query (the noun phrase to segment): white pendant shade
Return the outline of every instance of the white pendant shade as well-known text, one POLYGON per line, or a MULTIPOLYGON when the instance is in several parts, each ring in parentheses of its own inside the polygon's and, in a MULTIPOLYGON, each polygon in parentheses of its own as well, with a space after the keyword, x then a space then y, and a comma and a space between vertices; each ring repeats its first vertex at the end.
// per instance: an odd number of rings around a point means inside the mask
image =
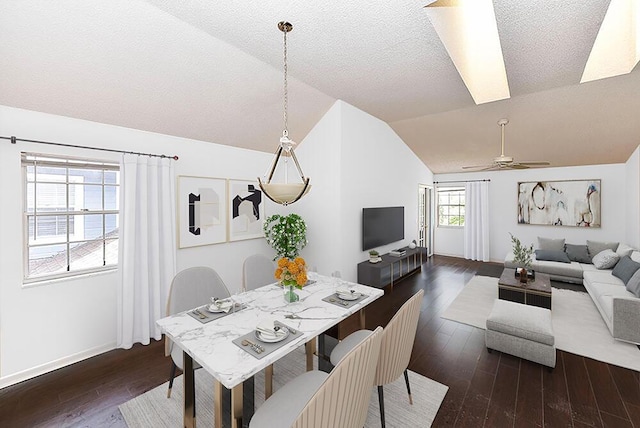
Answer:
POLYGON ((308 193, 311 187, 308 183, 261 183, 262 190, 275 202, 283 205, 287 205, 297 200, 308 193), (307 185, 305 190, 305 184, 307 185))

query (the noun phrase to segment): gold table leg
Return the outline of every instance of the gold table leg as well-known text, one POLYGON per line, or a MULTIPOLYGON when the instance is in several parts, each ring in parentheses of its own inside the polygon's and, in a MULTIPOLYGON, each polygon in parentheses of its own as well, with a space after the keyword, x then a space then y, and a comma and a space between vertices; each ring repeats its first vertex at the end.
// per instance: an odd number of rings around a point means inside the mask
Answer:
POLYGON ((314 338, 305 344, 306 354, 306 367, 307 371, 312 371, 313 369, 313 357, 316 352, 316 338, 314 338))
POLYGON ((243 384, 241 383, 231 389, 231 416, 232 428, 242 428, 243 424, 242 417, 243 419, 243 384))
POLYGON ((218 381, 214 379, 214 428, 222 428, 222 411, 223 413, 222 404, 222 400, 223 388, 222 384, 218 381))
POLYGON ((265 368, 265 400, 267 399, 272 395, 273 391, 273 364, 270 365, 265 368))
POLYGON ((360 329, 365 329, 365 310, 363 307, 359 312, 360 325, 360 329))
POLYGON ((193 364, 193 358, 185 352, 183 352, 184 373, 184 403, 183 424, 185 428, 196 428, 195 402, 195 382, 193 364))

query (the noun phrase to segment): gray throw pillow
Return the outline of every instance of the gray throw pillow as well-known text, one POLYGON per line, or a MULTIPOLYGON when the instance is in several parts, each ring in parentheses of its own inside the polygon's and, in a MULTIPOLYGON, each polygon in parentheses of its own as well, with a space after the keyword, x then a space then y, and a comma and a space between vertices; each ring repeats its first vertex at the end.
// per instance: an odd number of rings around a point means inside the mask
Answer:
POLYGON ((619 246, 619 242, 605 242, 593 241, 587 240, 587 245, 589 253, 592 258, 604 250, 609 249, 615 252, 619 246))
POLYGON ((640 297, 640 270, 639 268, 629 280, 626 285, 626 289, 637 297, 640 297))
POLYGON ((538 248, 541 250, 564 251, 565 239, 552 239, 548 238, 538 237, 538 248))
POLYGON ((625 256, 620 258, 620 259, 613 269, 612 274, 613 275, 621 279, 626 285, 630 279, 640 267, 640 263, 634 262, 629 256, 625 256))
POLYGON ((535 250, 536 260, 541 261, 552 261, 566 263, 570 263, 571 261, 568 256, 564 251, 559 250, 543 250, 539 249, 535 250))
POLYGON ((605 250, 600 252, 593 257, 592 262, 596 268, 601 270, 604 269, 610 269, 614 267, 618 261, 619 257, 617 253, 610 249, 605 250))
POLYGON ((589 254, 588 249, 586 245, 581 245, 565 244, 565 251, 570 260, 581 263, 590 264, 591 262, 591 258, 589 254))

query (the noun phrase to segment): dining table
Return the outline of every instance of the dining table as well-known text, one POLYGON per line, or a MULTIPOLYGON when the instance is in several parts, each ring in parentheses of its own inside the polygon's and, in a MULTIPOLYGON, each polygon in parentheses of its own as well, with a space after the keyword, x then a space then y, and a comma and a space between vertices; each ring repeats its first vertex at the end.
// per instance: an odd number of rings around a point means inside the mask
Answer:
MULTIPOLYGON (((265 396, 270 395, 272 387, 271 378, 274 363, 300 346, 305 345, 307 370, 313 369, 313 358, 316 351, 316 338, 352 315, 359 313, 360 328, 364 328, 366 306, 384 295, 384 290, 336 278, 308 272, 309 282, 301 289, 295 289, 300 299, 292 303, 285 301, 283 288, 278 282, 231 296, 232 303, 230 311, 210 321, 201 319, 210 302, 203 302, 202 306, 160 319, 157 324, 166 337, 183 351, 184 400, 183 413, 184 427, 192 428, 196 427, 194 364, 198 364, 214 378, 214 427, 223 428, 223 397, 230 396, 229 417, 224 419, 229 421, 232 428, 243 427, 243 388, 243 383, 250 381, 253 389, 253 375, 265 369, 265 396), (262 325, 278 325, 291 336, 279 343, 262 343, 256 328, 262 325), (269 352, 260 353, 260 348, 269 352)), ((253 415, 253 407, 248 414, 253 415)))

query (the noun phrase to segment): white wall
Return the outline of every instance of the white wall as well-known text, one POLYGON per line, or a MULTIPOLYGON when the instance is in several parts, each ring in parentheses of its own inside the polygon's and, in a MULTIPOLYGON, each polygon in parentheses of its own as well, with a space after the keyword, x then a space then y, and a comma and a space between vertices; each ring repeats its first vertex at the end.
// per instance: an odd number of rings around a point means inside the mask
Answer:
MULTIPOLYGON (((584 244, 587 239, 591 240, 628 242, 626 231, 626 183, 625 164, 603 165, 486 172, 436 175, 433 180, 440 182, 460 180, 490 179, 489 189, 490 207, 490 260, 503 263, 505 255, 511 250, 510 231, 525 244, 533 243, 537 248, 537 237, 565 238, 567 243, 584 244), (572 179, 601 179, 602 228, 587 228, 525 225, 517 223, 517 183, 521 181, 550 181, 572 179)), ((463 230, 436 228, 434 248, 435 253, 463 257, 463 230)))
POLYGON ((625 164, 625 171, 626 193, 629 196, 625 198, 626 205, 626 229, 627 243, 635 248, 640 248, 640 145, 633 153, 625 164))
MULTIPOLYGON (((26 287, 22 285, 22 261, 23 247, 22 224, 22 190, 20 156, 21 151, 64 154, 75 156, 104 159, 119 159, 119 155, 113 153, 48 146, 20 142, 15 145, 0 139, 0 182, 4 204, 0 214, 0 387, 68 364, 113 348, 116 340, 116 274, 112 272, 26 287)), ((242 179, 253 179, 263 173, 271 159, 269 154, 102 124, 36 112, 0 106, 0 135, 32 139, 171 155, 177 154, 181 159, 175 163, 176 175, 186 175, 242 179)), ((177 250, 177 270, 201 264, 215 268, 231 290, 239 290, 241 283, 241 266, 245 257, 258 252, 270 255, 272 251, 262 238, 244 241, 177 250)), ((267 216, 273 209, 273 204, 266 204, 265 209, 267 216)), ((274 148, 278 141, 274 137, 274 148)))
POLYGON ((418 185, 432 183, 433 175, 386 123, 342 101, 337 101, 306 138, 298 151, 305 173, 318 183, 330 186, 326 189, 314 190, 298 204, 293 206, 293 210, 304 216, 309 228, 309 246, 303 252, 310 265, 317 265, 320 273, 327 274, 339 270, 342 277, 349 280, 357 280, 357 264, 368 258, 368 252, 362 251, 361 220, 363 207, 396 206, 405 206, 405 240, 377 248, 381 252, 406 245, 417 236, 418 185))
MULTIPOLYGON (((264 214, 299 212, 307 221, 309 244, 302 255, 323 274, 340 271, 344 278, 356 280, 356 264, 369 256, 361 250, 361 211, 363 207, 401 205, 405 207, 405 240, 379 248, 382 252, 406 244, 417 237, 418 184, 432 183, 432 174, 387 124, 339 100, 307 136, 296 151, 306 175, 311 177, 312 191, 291 207, 279 207, 267 200, 264 214)), ((22 283, 22 207, 20 203, 7 203, 0 213, 0 388, 114 348, 116 338, 116 273, 111 272, 24 287, 22 283)), ((181 158, 175 165, 176 175, 185 175, 252 180, 263 173, 273 158, 270 154, 24 110, 0 106, 0 135, 116 149, 177 155, 181 158)), ((273 255, 273 251, 262 238, 244 241, 176 250, 178 271, 196 265, 210 266, 217 270, 232 292, 241 287, 241 266, 245 257, 254 253, 273 255)), ((0 143, 0 181, 5 201, 20 201, 22 197, 20 152, 24 151, 115 160, 120 159, 118 154, 24 143, 13 145, 3 139, 0 143)))

